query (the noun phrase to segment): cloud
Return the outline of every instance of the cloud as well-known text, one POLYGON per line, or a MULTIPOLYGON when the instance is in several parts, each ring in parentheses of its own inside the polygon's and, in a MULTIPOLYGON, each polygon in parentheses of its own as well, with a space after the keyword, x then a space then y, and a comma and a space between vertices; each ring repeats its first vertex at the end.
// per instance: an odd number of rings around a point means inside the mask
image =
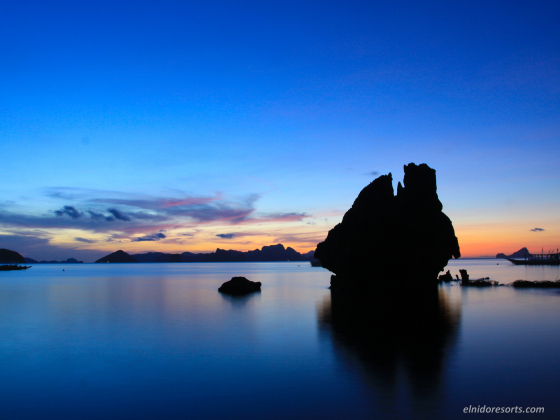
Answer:
POLYGON ((0 248, 10 249, 25 255, 37 248, 43 247, 49 243, 51 237, 42 237, 31 235, 6 235, 2 234, 4 235, 0 235, 0 248))
POLYGON ((12 212, 0 209, 0 227, 8 228, 49 229, 72 229, 87 230, 97 232, 125 232, 129 235, 135 233, 144 233, 148 231, 160 230, 168 228, 177 228, 186 227, 180 221, 172 222, 169 217, 158 215, 146 218, 144 214, 138 215, 134 213, 134 220, 126 221, 122 220, 130 217, 119 212, 120 219, 116 219, 113 215, 107 216, 96 211, 88 210, 87 213, 91 217, 81 217, 77 218, 43 215, 39 216, 12 212))
POLYGON ((372 171, 367 173, 364 175, 371 176, 375 176, 379 175, 379 172, 377 171, 372 171))
POLYGON ((214 236, 220 237, 224 239, 241 238, 245 237, 258 236, 270 236, 272 235, 266 233, 260 232, 245 232, 241 231, 239 232, 234 232, 223 234, 217 234, 214 236))
POLYGON ((51 238, 40 232, 36 232, 32 235, 28 235, 18 234, 0 235, 0 248, 5 248, 13 250, 20 253, 25 257, 29 257, 39 261, 44 260, 54 260, 61 261, 72 257, 87 262, 92 262, 107 254, 107 251, 91 250, 86 250, 76 249, 69 247, 58 246, 49 242, 51 238))
POLYGON ((529 230, 533 232, 538 232, 545 231, 545 229, 539 228, 535 228, 533 229, 529 230))
POLYGON ((88 243, 96 243, 97 241, 80 237, 75 237, 74 240, 79 242, 88 243))
POLYGON ((261 196, 257 194, 251 194, 251 195, 235 200, 228 201, 224 200, 216 200, 205 202, 189 202, 189 204, 178 204, 173 206, 169 206, 158 210, 159 212, 171 217, 186 217, 197 223, 201 223, 224 222, 232 224, 238 224, 250 219, 250 216, 255 212, 254 204, 261 196))
POLYGON ((218 234, 214 236, 219 237, 225 239, 231 239, 236 236, 234 233, 230 233, 226 234, 218 234))
MULTIPOLYGON (((254 203, 260 198, 260 194, 253 194, 233 200, 226 200, 219 192, 212 196, 187 196, 178 198, 164 197, 148 197, 134 196, 130 194, 121 194, 125 197, 114 197, 118 192, 99 192, 110 197, 95 197, 85 198, 94 192, 90 190, 78 191, 72 191, 51 189, 47 193, 52 197, 58 198, 65 197, 83 197, 87 203, 123 206, 151 211, 162 217, 175 217, 188 218, 197 223, 209 223, 219 221, 225 221, 233 224, 240 223, 249 218, 254 211, 254 203)), ((154 218, 154 213, 134 213, 128 212, 125 217, 136 218, 154 218)))
MULTIPOLYGON (((185 233, 180 236, 194 236, 198 226, 209 224, 226 225, 285 223, 296 222, 312 216, 298 212, 256 213, 255 204, 260 198, 260 194, 251 194, 240 197, 226 198, 220 193, 208 196, 157 197, 111 191, 102 191, 74 188, 47 189, 47 195, 53 199, 66 201, 61 209, 40 214, 27 214, 10 210, 17 203, 9 203, 0 208, 0 227, 6 229, 16 228, 35 229, 71 229, 108 234, 114 240, 128 241, 132 237, 139 237, 132 240, 158 240, 163 238, 153 236, 152 232, 161 232, 165 230, 183 230, 188 229, 193 233, 185 233)), ((242 233, 235 232, 236 239, 240 237, 242 233)), ((83 240, 89 235, 85 234, 80 236, 83 240)))
POLYGON ((116 209, 112 208, 106 210, 113 215, 115 219, 125 221, 129 221, 131 220, 129 216, 128 216, 116 209))
POLYGON ((166 235, 160 232, 161 233, 158 233, 150 235, 146 235, 142 237, 135 238, 133 241, 137 242, 148 241, 158 241, 166 238, 166 235))
POLYGON ((311 217, 305 213, 298 213, 292 212, 290 213, 272 213, 267 215, 262 218, 262 220, 271 221, 300 221, 304 218, 311 217))
POLYGON ((75 207, 66 205, 60 210, 56 210, 54 213, 59 217, 64 215, 65 214, 69 216, 74 219, 76 219, 82 216, 82 213, 78 211, 75 207))
POLYGON ((107 217, 101 213, 98 213, 91 210, 86 211, 89 213, 91 218, 95 220, 99 220, 104 219, 107 217))
POLYGON ((284 244, 289 243, 316 247, 317 244, 325 240, 326 236, 326 233, 320 232, 308 232, 304 233, 288 233, 279 235, 274 238, 274 243, 282 243, 284 244))
POLYGON ((207 196, 195 197, 173 198, 161 198, 156 197, 144 198, 92 198, 88 202, 118 205, 147 209, 151 210, 162 209, 181 206, 200 206, 215 201, 220 201, 223 199, 221 194, 218 193, 212 197, 207 196))
POLYGON ((312 217, 312 216, 305 213, 297 213, 293 212, 289 213, 280 213, 272 213, 264 214, 258 217, 251 217, 239 222, 240 223, 264 223, 277 222, 288 222, 301 221, 305 218, 312 217))

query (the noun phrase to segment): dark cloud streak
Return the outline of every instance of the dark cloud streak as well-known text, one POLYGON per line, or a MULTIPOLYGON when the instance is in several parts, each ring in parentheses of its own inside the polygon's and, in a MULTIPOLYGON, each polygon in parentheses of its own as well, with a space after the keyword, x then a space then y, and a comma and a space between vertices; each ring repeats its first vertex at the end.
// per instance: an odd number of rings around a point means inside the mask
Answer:
POLYGON ((84 213, 79 212, 75 207, 66 205, 60 210, 57 210, 53 212, 59 217, 63 216, 65 214, 74 219, 80 218, 83 214, 84 213))
POLYGON ((80 242, 92 244, 92 243, 96 243, 97 241, 84 238, 80 237, 75 237, 74 240, 80 242))
POLYGON ((160 232, 161 233, 158 233, 150 235, 146 235, 142 237, 135 238, 133 241, 137 242, 148 241, 158 241, 166 238, 166 235, 160 232))
POLYGON ((226 234, 218 234, 214 235, 223 239, 231 239, 235 237, 236 235, 233 233, 230 233, 226 234))
POLYGON ((113 215, 115 219, 125 221, 130 221, 131 219, 131 218, 118 210, 114 208, 109 208, 111 209, 106 210, 113 215))

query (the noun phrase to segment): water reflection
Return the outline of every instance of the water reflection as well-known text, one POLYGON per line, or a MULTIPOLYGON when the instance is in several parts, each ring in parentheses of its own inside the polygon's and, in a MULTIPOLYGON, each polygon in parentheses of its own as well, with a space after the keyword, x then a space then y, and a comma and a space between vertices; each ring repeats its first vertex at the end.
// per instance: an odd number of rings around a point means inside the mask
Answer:
POLYGON ((260 300, 261 295, 261 291, 257 291, 244 295, 231 295, 223 293, 220 293, 220 296, 226 301, 230 302, 233 308, 240 308, 244 307, 252 300, 256 301, 260 300))
POLYGON ((331 338, 335 353, 344 364, 368 384, 375 392, 374 396, 380 408, 395 418, 412 416, 417 417, 430 416, 437 412, 444 395, 444 370, 448 356, 454 347, 461 315, 461 299, 450 299, 449 289, 438 288, 423 294, 400 294, 391 297, 352 295, 334 292, 326 298, 319 309, 318 318, 321 333, 331 338))

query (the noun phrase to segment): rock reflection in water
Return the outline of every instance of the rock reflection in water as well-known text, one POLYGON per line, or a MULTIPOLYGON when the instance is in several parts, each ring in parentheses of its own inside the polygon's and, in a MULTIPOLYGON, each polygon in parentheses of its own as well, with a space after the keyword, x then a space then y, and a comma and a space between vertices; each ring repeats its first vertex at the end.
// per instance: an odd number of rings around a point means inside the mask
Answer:
POLYGON ((256 291, 251 293, 243 295, 231 295, 220 293, 220 296, 225 300, 230 302, 233 308, 241 308, 246 306, 250 301, 259 300, 261 295, 261 291, 256 291))
POLYGON ((371 296, 334 292, 323 303, 318 312, 320 333, 331 337, 335 352, 352 370, 359 370, 359 375, 373 390, 380 409, 391 411, 391 416, 420 417, 436 414, 444 389, 443 376, 447 358, 454 346, 461 315, 460 300, 451 300, 447 290, 440 288, 425 292, 384 296, 371 296))

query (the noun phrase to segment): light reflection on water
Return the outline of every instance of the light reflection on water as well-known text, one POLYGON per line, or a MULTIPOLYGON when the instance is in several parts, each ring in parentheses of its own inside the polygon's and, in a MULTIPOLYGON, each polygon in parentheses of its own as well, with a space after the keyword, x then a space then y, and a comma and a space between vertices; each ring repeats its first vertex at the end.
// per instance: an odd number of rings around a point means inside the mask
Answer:
MULTIPOLYGON (((435 294, 409 297, 403 290, 396 303, 385 298, 358 298, 348 302, 328 291, 330 272, 301 263, 222 263, 210 264, 37 265, 24 272, 0 272, 0 418, 15 419, 46 418, 68 419, 129 418, 226 418, 334 418, 463 418, 462 408, 468 404, 544 406, 548 411, 538 418, 558 418, 560 407, 555 394, 560 387, 560 335, 560 294, 553 290, 515 290, 511 288, 465 289, 453 284, 440 286, 435 294), (219 294, 216 288, 237 274, 263 283, 262 292, 236 299, 219 294)), ((553 279, 559 268, 510 267, 497 260, 458 260, 450 263, 452 273, 466 267, 473 278, 488 276, 505 283, 518 279, 553 279)))

